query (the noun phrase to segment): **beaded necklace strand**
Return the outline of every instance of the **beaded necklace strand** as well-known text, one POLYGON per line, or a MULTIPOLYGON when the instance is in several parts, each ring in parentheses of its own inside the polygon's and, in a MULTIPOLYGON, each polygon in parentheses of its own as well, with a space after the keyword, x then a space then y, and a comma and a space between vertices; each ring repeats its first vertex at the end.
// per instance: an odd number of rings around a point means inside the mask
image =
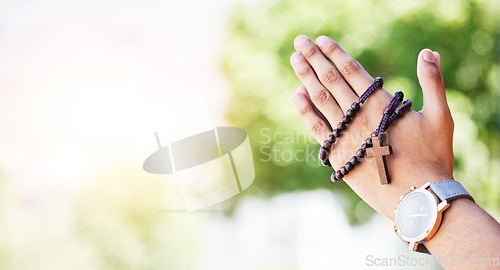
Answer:
MULTIPOLYGON (((385 156, 392 154, 392 150, 391 145, 383 146, 384 132, 399 118, 407 111, 411 108, 412 102, 409 98, 403 102, 401 107, 396 108, 397 104, 403 101, 404 94, 400 91, 397 91, 387 107, 384 111, 380 122, 376 130, 366 140, 356 152, 354 156, 343 166, 338 170, 334 171, 331 176, 331 182, 337 182, 341 180, 361 162, 365 156, 377 158, 377 165, 379 173, 379 177, 382 185, 390 183, 385 156)), ((328 157, 333 145, 347 127, 361 107, 361 106, 375 90, 382 86, 384 81, 378 76, 374 81, 359 98, 358 102, 354 102, 348 110, 342 120, 324 142, 320 149, 318 157, 324 166, 332 167, 328 157)))

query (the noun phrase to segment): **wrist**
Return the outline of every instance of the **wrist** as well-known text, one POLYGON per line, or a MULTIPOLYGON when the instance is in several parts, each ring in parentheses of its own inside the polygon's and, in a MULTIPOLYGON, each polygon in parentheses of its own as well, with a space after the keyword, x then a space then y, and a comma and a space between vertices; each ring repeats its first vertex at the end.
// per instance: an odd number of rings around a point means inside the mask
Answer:
MULTIPOLYGON (((429 251, 434 254, 442 250, 439 246, 445 245, 451 241, 455 241, 457 240, 453 231, 457 230, 457 223, 460 223, 461 218, 467 218, 467 213, 471 213, 480 209, 473 201, 463 198, 451 202, 449 207, 447 211, 443 214, 441 225, 439 229, 435 235, 431 239, 424 243, 424 244, 429 251)), ((458 226, 459 229, 462 226, 458 226)))
POLYGON ((434 238, 435 235, 441 228, 442 221, 446 211, 450 208, 452 202, 460 199, 465 198, 473 202, 473 199, 463 186, 459 182, 452 180, 433 182, 428 182, 420 187, 412 186, 410 192, 403 196, 395 212, 395 230, 400 237, 409 244, 410 250, 428 253, 428 251, 422 244, 434 238))

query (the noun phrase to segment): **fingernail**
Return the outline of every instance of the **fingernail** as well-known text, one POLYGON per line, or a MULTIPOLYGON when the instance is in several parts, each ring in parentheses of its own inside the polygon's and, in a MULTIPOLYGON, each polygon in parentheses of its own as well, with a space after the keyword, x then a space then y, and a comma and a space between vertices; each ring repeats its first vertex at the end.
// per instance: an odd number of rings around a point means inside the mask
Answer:
POLYGON ((423 59, 428 62, 433 63, 435 63, 435 59, 434 55, 431 50, 425 50, 423 54, 423 59))
POLYGON ((323 45, 325 41, 325 37, 321 36, 316 39, 316 44, 319 46, 323 45))
POLYGON ((302 35, 300 37, 299 35, 296 39, 296 45, 300 47, 301 46, 302 46, 306 43, 307 37, 302 35))
POLYGON ((299 53, 294 53, 294 55, 292 57, 292 61, 295 63, 300 63, 303 59, 302 55, 299 53))

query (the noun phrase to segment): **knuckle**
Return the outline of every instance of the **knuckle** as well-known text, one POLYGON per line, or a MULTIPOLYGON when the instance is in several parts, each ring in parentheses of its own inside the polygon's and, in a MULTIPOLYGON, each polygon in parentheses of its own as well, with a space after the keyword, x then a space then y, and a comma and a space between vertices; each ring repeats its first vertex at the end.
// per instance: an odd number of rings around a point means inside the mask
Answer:
POLYGON ((342 69, 344 75, 347 76, 353 76, 357 74, 361 69, 359 62, 358 64, 355 60, 351 60, 347 62, 347 63, 342 69))
POLYGON ((299 68, 297 71, 297 76, 300 78, 304 78, 311 74, 312 71, 311 70, 309 67, 302 67, 304 68, 299 68))
POLYGON ((377 99, 372 101, 367 107, 369 106, 369 109, 378 119, 380 114, 381 115, 382 115, 384 110, 386 109, 389 103, 388 101, 381 99, 377 99))
POLYGON ((314 124, 311 129, 311 133, 312 133, 314 137, 321 137, 325 129, 325 127, 323 123, 322 122, 318 122, 314 124))
POLYGON ((314 103, 319 105, 322 106, 328 103, 330 95, 327 91, 323 90, 322 90, 320 91, 319 91, 313 95, 313 99, 314 103))
POLYGON ((303 105, 297 108, 298 113, 301 117, 305 115, 311 111, 312 110, 311 106, 307 105, 303 105))
POLYGON ((441 80, 441 75, 438 69, 434 68, 429 68, 425 70, 424 73, 427 78, 431 80, 441 80))
POLYGON ((322 50, 325 55, 330 56, 334 53, 334 51, 338 49, 339 47, 339 46, 335 41, 331 41, 325 42, 326 44, 321 47, 323 47, 322 50))
POLYGON ((310 45, 307 46, 306 45, 302 52, 304 57, 307 58, 311 58, 316 52, 316 50, 314 46, 310 45))
POLYGON ((357 115, 357 120, 361 129, 363 130, 367 130, 368 128, 368 123, 367 118, 365 114, 366 113, 359 113, 358 117, 357 115))
POLYGON ((324 84, 328 86, 333 86, 337 81, 339 77, 338 71, 334 69, 330 69, 332 70, 329 70, 325 73, 322 75, 321 79, 324 84))

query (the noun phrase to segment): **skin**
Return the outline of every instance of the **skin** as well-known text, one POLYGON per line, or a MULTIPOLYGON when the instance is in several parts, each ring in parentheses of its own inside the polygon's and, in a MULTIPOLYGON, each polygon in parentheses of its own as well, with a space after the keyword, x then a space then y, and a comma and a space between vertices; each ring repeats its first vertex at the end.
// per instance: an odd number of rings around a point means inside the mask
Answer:
MULTIPOLYGON (((427 182, 434 182, 453 179, 453 170, 454 160, 452 142, 454 125, 446 99, 439 54, 428 49, 420 51, 417 62, 417 75, 422 89, 424 105, 420 112, 409 110, 388 129, 388 142, 393 148, 393 154, 386 157, 391 184, 382 186, 380 183, 375 159, 364 159, 354 170, 344 177, 344 181, 364 200, 378 212, 394 220, 394 209, 398 206, 400 196, 406 194, 412 186, 420 187, 427 182)), ((318 37, 315 42, 302 35, 295 39, 294 46, 297 51, 291 55, 291 65, 303 85, 298 87, 292 98, 298 113, 304 121, 308 129, 320 144, 324 141, 341 120, 344 114, 373 81, 373 77, 365 71, 361 65, 341 48, 336 42, 325 36, 318 37)), ((442 224, 437 234, 425 244, 431 253, 448 258, 467 257, 472 262, 473 258, 500 258, 500 224, 473 202, 467 199, 459 199, 452 202, 450 208, 445 212, 442 224)), ((334 168, 339 168, 344 165, 377 127, 384 110, 393 96, 384 89, 377 89, 362 106, 360 110, 332 148, 329 158, 334 168)), ((454 267, 440 262, 445 269, 473 269, 473 267, 454 267)))

